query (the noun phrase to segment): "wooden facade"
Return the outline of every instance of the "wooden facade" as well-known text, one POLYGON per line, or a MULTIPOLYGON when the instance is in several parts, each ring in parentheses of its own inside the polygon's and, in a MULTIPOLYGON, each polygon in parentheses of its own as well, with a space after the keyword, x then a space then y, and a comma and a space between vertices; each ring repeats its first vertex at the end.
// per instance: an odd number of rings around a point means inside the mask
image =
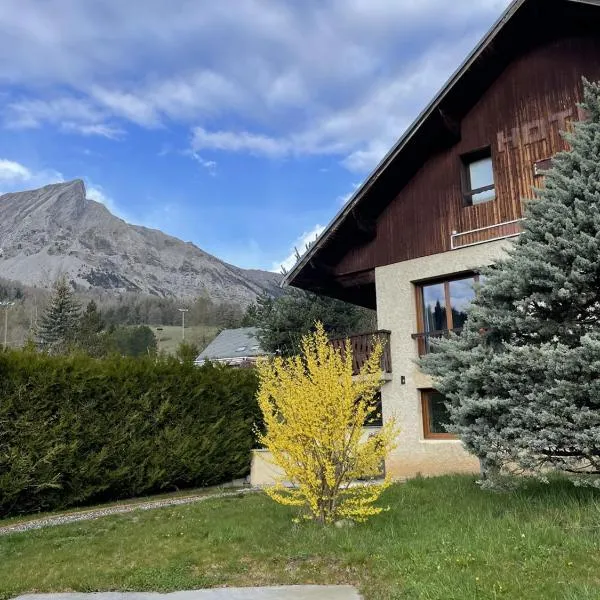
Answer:
POLYGON ((594 80, 600 79, 600 6, 567 0, 528 0, 484 51, 418 126, 415 133, 365 190, 365 194, 345 216, 305 264, 290 279, 291 284, 374 308, 374 268, 517 234, 522 216, 522 200, 533 197, 533 188, 542 184, 546 160, 567 147, 560 133, 581 116, 577 105, 582 95, 582 76, 594 80), (464 155, 489 147, 492 153, 496 200, 474 206, 466 206, 463 187, 464 155))
MULTIPOLYGON (((350 247, 334 270, 337 276, 450 250, 452 232, 462 233, 521 219, 522 215, 522 198, 530 198, 535 185, 534 164, 567 148, 559 132, 578 116, 577 105, 581 100, 582 74, 595 79, 600 78, 600 37, 561 40, 530 52, 510 65, 483 96, 461 123, 461 140, 454 146, 429 158, 415 176, 385 208, 377 220, 375 237, 366 245, 350 247), (496 200, 475 206, 465 206, 461 184, 462 156, 477 149, 491 147, 496 189, 496 200)), ((498 232, 492 232, 493 237, 499 237, 498 232)))

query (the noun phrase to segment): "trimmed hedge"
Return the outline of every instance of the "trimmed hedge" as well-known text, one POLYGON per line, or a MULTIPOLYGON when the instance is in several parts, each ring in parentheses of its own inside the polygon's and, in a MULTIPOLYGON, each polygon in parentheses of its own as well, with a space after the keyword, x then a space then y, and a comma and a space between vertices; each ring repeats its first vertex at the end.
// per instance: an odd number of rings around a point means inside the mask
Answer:
POLYGON ((254 369, 234 369, 210 365, 197 367, 170 359, 163 360, 122 358, 96 360, 86 356, 53 357, 35 352, 0 352, 0 516, 55 509, 187 487, 213 485, 246 475, 249 470, 251 449, 254 443, 253 424, 259 420, 259 412, 255 399, 257 381, 254 369))

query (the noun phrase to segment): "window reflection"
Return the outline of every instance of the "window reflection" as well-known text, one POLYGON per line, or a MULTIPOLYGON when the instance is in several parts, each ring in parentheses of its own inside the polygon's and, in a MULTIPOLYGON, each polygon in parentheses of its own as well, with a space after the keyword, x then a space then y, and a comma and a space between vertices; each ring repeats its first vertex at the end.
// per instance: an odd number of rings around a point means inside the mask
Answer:
POLYGON ((423 289, 425 329, 426 332, 440 331, 448 329, 448 324, 444 283, 426 286, 423 289))
POLYGON ((449 335, 450 330, 460 334, 467 320, 468 308, 476 296, 475 285, 479 280, 479 275, 471 276, 423 285, 421 289, 422 307, 422 322, 420 326, 420 334, 415 334, 415 339, 419 339, 419 355, 423 356, 431 351, 431 339, 449 335))
POLYGON ((446 425, 449 423, 450 419, 449 413, 445 403, 446 399, 443 395, 436 391, 433 391, 430 396, 430 431, 433 433, 446 433, 446 425))
POLYGON ((447 433, 447 427, 450 422, 450 415, 446 405, 446 398, 440 393, 434 390, 422 391, 424 418, 424 425, 425 429, 424 433, 426 438, 443 438, 454 437, 447 433))
POLYGON ((492 160, 490 157, 475 161, 469 164, 469 170, 471 189, 474 190, 494 185, 494 177, 492 160))
POLYGON ((458 280, 449 282, 449 287, 450 305, 453 329, 462 328, 467 320, 467 315, 466 311, 469 305, 475 297, 475 292, 474 288, 475 280, 474 276, 462 280, 458 280))
POLYGON ((464 169, 463 182, 463 191, 465 199, 469 205, 477 205, 494 200, 496 196, 495 187, 493 163, 491 152, 491 148, 486 148, 462 157, 464 169))

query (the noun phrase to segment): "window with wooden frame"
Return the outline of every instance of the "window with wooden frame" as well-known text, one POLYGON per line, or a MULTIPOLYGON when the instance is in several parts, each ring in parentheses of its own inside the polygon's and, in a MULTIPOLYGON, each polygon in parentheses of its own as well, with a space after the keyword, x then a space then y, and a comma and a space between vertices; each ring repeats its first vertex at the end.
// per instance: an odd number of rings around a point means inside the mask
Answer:
POLYGON ((420 284, 416 288, 416 294, 418 330, 412 337, 418 341, 420 357, 430 352, 430 339, 447 336, 451 332, 459 333, 462 329, 467 318, 466 310, 475 296, 475 284, 480 282, 480 276, 476 274, 458 276, 444 280, 437 280, 420 284))
POLYGON ((494 174, 491 147, 487 147, 462 156, 462 184, 464 201, 467 206, 474 206, 495 200, 496 196, 494 174))
POLYGON ((447 432, 446 426, 450 421, 449 411, 446 407, 446 398, 440 393, 433 389, 421 390, 421 398, 423 421, 424 439, 456 439, 455 435, 447 432))

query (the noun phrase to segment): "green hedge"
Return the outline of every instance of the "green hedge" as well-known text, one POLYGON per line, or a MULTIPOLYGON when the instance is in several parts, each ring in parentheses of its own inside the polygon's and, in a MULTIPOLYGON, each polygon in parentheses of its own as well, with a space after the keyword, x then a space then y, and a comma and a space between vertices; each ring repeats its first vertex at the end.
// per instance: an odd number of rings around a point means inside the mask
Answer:
POLYGON ((255 399, 257 380, 253 370, 212 366, 196 367, 170 359, 158 361, 150 359, 116 358, 97 360, 85 356, 53 357, 31 352, 0 352, 0 516, 54 509, 188 487, 218 484, 248 474, 254 438, 253 429, 259 413, 255 399))

